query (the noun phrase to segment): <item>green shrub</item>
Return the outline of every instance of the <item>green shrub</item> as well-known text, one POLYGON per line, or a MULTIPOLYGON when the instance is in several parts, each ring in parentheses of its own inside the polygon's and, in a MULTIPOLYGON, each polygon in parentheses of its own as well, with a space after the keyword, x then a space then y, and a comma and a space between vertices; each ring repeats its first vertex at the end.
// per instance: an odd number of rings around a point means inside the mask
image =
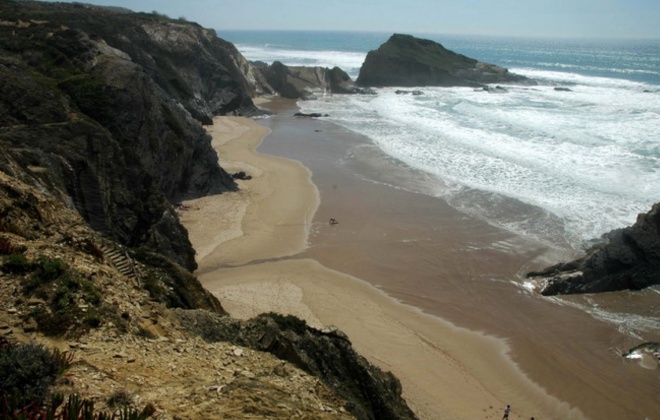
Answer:
POLYGON ((93 312, 85 315, 82 320, 83 324, 91 328, 98 328, 102 323, 102 318, 100 314, 95 312, 93 312))
POLYGON ((291 315, 282 315, 278 313, 270 312, 264 315, 269 317, 275 321, 282 330, 290 330, 299 334, 303 334, 307 329, 307 325, 305 321, 295 316, 291 315))
POLYGON ((58 258, 51 259, 51 258, 44 255, 40 255, 35 263, 31 263, 33 272, 31 275, 29 280, 24 284, 23 291, 26 295, 43 285, 49 283, 63 275, 68 269, 68 265, 62 260, 58 258))
POLYGON ((37 275, 42 278, 45 282, 53 280, 61 276, 68 268, 67 264, 59 258, 52 259, 44 255, 40 255, 37 261, 37 275))
POLYGON ((32 344, 13 346, 3 340, 0 344, 0 419, 14 419, 18 420, 29 419, 92 420, 144 420, 154 414, 155 410, 152 404, 147 404, 141 412, 130 407, 131 396, 124 392, 117 392, 111 395, 108 401, 109 406, 117 409, 117 413, 94 412, 94 401, 85 400, 74 394, 69 396, 66 402, 62 394, 53 394, 48 401, 46 395, 57 378, 67 372, 73 361, 73 354, 69 352, 61 352, 56 349, 52 351, 41 345, 32 344))
POLYGON ((51 352, 42 345, 29 344, 17 346, 10 346, 5 349, 0 349, 0 395, 5 396, 14 396, 19 404, 26 405, 33 402, 39 404, 43 402, 49 388, 54 382, 60 371, 60 366, 51 352))
POLYGON ((119 390, 112 393, 108 398, 106 403, 109 408, 113 410, 120 408, 129 408, 133 402, 133 398, 127 391, 123 390, 119 390))
POLYGON ((81 311, 76 307, 78 306, 71 305, 71 307, 53 312, 49 311, 42 307, 37 307, 28 315, 35 320, 38 326, 38 330, 42 332, 44 335, 54 337, 63 336, 69 332, 69 329, 77 324, 77 318, 81 311))
POLYGON ((29 261, 25 255, 21 254, 17 254, 13 255, 10 255, 3 257, 2 268, 3 271, 10 274, 24 274, 34 269, 33 265, 29 261))
MULTIPOLYGON (((99 327, 103 322, 106 315, 113 315, 102 309, 103 302, 101 293, 93 282, 84 278, 79 272, 70 268, 61 258, 50 258, 42 255, 32 265, 32 272, 23 284, 23 293, 27 296, 35 296, 48 303, 48 307, 41 305, 35 306, 26 318, 32 318, 37 322, 38 330, 49 336, 59 336, 69 333, 74 335, 86 330, 99 327), (86 305, 91 308, 89 312, 82 308, 86 305)), ((13 258, 12 267, 26 264, 21 259, 13 258)))
POLYGON ((40 405, 35 403, 31 403, 27 405, 22 405, 14 398, 4 398, 0 399, 0 419, 23 420, 33 419, 82 420, 145 420, 153 415, 156 411, 153 404, 147 404, 141 412, 129 407, 120 408, 117 413, 95 412, 93 401, 83 399, 75 394, 69 395, 65 403, 63 394, 54 394, 46 405, 40 405))

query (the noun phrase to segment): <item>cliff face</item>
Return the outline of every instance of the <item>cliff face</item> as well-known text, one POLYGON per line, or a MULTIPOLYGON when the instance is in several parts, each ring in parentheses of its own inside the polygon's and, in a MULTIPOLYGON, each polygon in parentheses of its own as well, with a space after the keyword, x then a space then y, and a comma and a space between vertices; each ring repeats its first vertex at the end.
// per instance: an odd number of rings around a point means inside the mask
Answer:
POLYGON ((230 176, 218 166, 216 154, 200 122, 209 122, 212 115, 233 113, 246 114, 257 112, 248 95, 257 88, 255 72, 233 46, 214 37, 212 32, 190 23, 176 22, 154 16, 113 11, 80 5, 27 2, 2 2, 0 33, 0 140, 3 146, 0 169, 33 184, 40 183, 77 210, 96 229, 131 247, 146 246, 163 254, 189 269, 195 269, 194 252, 170 204, 186 198, 236 189, 230 176))
POLYGON ((96 7, 80 3, 10 2, 4 0, 3 19, 10 23, 19 19, 26 24, 37 22, 45 23, 53 28, 78 30, 85 33, 91 38, 122 52, 143 69, 153 82, 172 97, 181 102, 194 118, 209 125, 211 116, 224 114, 247 115, 257 112, 250 98, 253 94, 269 93, 261 82, 260 76, 232 44, 217 37, 213 30, 206 29, 194 23, 178 20, 172 20, 156 14, 134 13, 114 8, 96 7))
POLYGON ((630 227, 614 231, 608 234, 608 243, 593 248, 582 258, 571 262, 558 264, 540 272, 529 273, 528 277, 543 277, 547 279, 546 284, 541 293, 547 295, 606 292, 630 289, 637 290, 660 284, 660 203, 656 203, 648 213, 640 214, 635 224, 630 227))
POLYGON ((361 86, 402 86, 406 87, 421 86, 482 86, 489 83, 517 83, 532 84, 533 82, 523 76, 512 74, 506 69, 492 64, 484 63, 446 49, 440 44, 429 40, 421 39, 409 35, 395 34, 376 50, 369 52, 361 68, 356 83, 361 86))
MULTIPOLYGON (((162 416, 206 419, 225 409, 228 417, 261 415, 270 418, 352 418, 348 410, 360 418, 408 418, 413 416, 403 400, 399 383, 358 356, 344 337, 331 340, 317 331, 297 328, 279 333, 270 329, 275 322, 261 319, 245 325, 227 318, 221 305, 190 272, 195 268, 194 252, 171 204, 185 198, 233 190, 237 185, 220 167, 203 126, 215 114, 250 114, 256 111, 248 95, 270 92, 267 84, 233 47, 199 26, 155 16, 81 5, 0 0, 0 347, 52 337, 75 351, 74 381, 57 390, 107 404, 122 389, 127 407, 148 401, 162 416), (178 315, 170 307, 224 322, 234 334, 224 337, 238 345, 200 343, 193 333, 184 321, 192 316, 178 315), (276 355, 280 360, 240 347, 238 343, 276 355)), ((0 404, 8 400, 3 389, 0 404)))

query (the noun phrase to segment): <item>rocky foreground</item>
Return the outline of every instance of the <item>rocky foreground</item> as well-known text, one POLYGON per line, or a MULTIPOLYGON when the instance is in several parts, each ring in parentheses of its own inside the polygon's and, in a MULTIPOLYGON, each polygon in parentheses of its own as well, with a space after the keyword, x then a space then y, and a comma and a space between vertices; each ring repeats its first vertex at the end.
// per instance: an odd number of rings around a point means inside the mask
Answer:
POLYGON ((0 352, 37 341, 74 355, 67 375, 59 379, 56 391, 88 398, 101 410, 152 407, 157 418, 415 418, 402 397, 398 379, 374 367, 354 351, 348 338, 336 330, 317 331, 298 319, 272 314, 241 322, 229 318, 216 298, 205 290, 191 273, 196 268, 195 253, 175 210, 179 201, 215 193, 230 193, 238 188, 231 174, 218 167, 218 158, 202 125, 211 123, 214 115, 253 115, 259 112, 250 97, 272 92, 262 76, 233 46, 196 24, 157 15, 84 5, 1 0, 0 13, 0 352))

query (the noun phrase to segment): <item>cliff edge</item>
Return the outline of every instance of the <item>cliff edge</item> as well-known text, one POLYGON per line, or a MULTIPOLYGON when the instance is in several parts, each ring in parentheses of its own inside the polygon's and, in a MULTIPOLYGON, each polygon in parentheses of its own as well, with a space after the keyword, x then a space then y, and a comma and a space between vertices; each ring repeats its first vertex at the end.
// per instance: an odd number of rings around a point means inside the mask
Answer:
POLYGON ((425 86, 468 86, 479 87, 491 83, 503 83, 534 84, 531 80, 523 76, 509 73, 507 69, 491 64, 481 62, 446 49, 440 44, 433 41, 402 34, 394 34, 376 50, 369 52, 361 68, 356 83, 361 86, 400 86, 404 87, 425 86))

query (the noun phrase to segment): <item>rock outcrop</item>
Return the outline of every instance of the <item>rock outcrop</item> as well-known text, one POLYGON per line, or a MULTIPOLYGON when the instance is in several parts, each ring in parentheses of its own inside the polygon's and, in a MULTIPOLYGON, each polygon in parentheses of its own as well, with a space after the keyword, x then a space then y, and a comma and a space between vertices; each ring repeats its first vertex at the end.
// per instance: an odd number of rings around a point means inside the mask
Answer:
POLYGON ((401 397, 401 385, 396 377, 375 367, 354 351, 348 337, 332 327, 322 331, 307 326, 305 322, 294 317, 270 313, 245 321, 240 321, 202 311, 177 311, 180 321, 192 332, 197 334, 208 342, 226 341, 242 346, 270 353, 321 379, 342 398, 346 401, 346 409, 358 419, 373 420, 394 420, 415 419, 416 417, 401 397))
POLYGON ((567 263, 561 263, 539 272, 528 273, 528 277, 541 277, 546 279, 546 284, 540 293, 547 295, 608 292, 622 290, 637 290, 660 284, 660 203, 656 203, 648 213, 640 214, 633 226, 610 232, 607 236, 608 242, 591 248, 583 258, 567 263))
POLYGON ((446 49, 441 44, 428 40, 416 38, 410 35, 394 34, 376 50, 369 52, 361 68, 356 83, 361 86, 402 86, 406 87, 421 86, 468 86, 477 87, 492 83, 505 83, 534 84, 531 80, 519 75, 509 73, 507 69, 491 64, 481 62, 446 49))
POLYGON ((358 87, 350 78, 347 73, 338 67, 333 68, 297 66, 287 66, 276 60, 269 66, 264 63, 255 63, 270 87, 281 96, 286 98, 307 100, 316 99, 319 95, 330 94, 374 94, 370 90, 358 87))
POLYGON ((42 2, 10 2, 4 1, 2 19, 6 21, 10 31, 21 27, 10 24, 21 22, 25 25, 34 26, 34 22, 39 22, 49 28, 66 29, 83 32, 99 44, 99 48, 103 54, 114 54, 130 60, 141 68, 151 80, 170 96, 180 102, 194 118, 206 124, 211 124, 211 118, 215 115, 250 115, 258 111, 251 101, 251 96, 270 93, 257 71, 238 51, 234 45, 217 37, 215 31, 203 28, 197 24, 180 19, 174 20, 155 13, 135 13, 124 9, 93 6, 81 3, 74 4, 42 2))
MULTIPOLYGON (((76 211, 67 208, 59 200, 0 171, 0 352, 5 351, 7 343, 14 345, 39 342, 54 346, 73 362, 66 375, 52 390, 65 396, 74 394, 94 403, 95 409, 108 413, 123 409, 142 410, 147 404, 156 410, 153 418, 166 419, 253 418, 286 419, 296 418, 325 419, 353 419, 345 407, 347 403, 322 380, 273 355, 226 341, 209 343, 203 341, 178 321, 182 313, 204 313, 209 317, 227 317, 218 301, 181 267, 176 270, 154 261, 140 262, 132 250, 121 247, 89 228, 76 211), (122 270, 126 263, 133 265, 133 270, 122 270), (198 308, 190 312, 184 308, 198 308)), ((5 401, 4 387, 0 387, 0 409, 5 401)))

